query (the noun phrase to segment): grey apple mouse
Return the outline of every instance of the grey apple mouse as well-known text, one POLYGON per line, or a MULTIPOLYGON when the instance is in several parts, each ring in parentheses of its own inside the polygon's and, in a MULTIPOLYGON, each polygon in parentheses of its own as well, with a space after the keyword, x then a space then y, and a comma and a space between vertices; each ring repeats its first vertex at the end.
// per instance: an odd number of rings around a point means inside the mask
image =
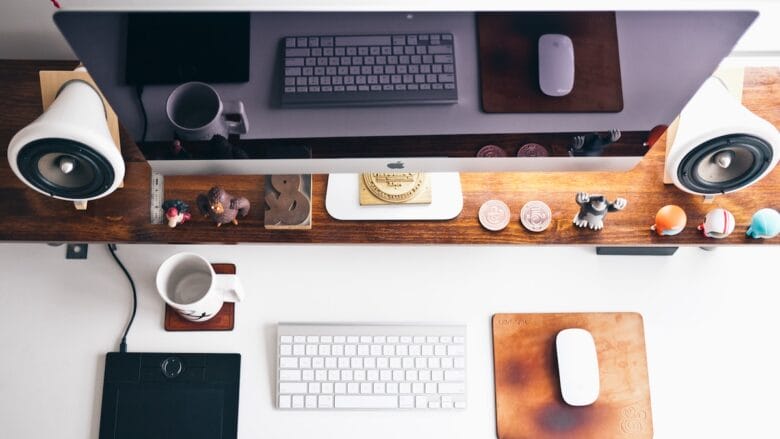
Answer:
POLYGON ((570 93, 573 87, 574 81, 574 51, 572 41, 568 36, 561 34, 543 34, 538 41, 538 51, 539 83, 541 91, 548 96, 557 97, 564 96, 570 93))

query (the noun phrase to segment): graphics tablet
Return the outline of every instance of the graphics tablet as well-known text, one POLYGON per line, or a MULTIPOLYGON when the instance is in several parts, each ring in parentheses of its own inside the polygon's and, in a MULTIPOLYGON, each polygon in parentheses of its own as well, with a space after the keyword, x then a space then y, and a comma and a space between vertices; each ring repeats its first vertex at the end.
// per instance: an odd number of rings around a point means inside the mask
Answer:
POLYGON ((233 439, 237 437, 238 404, 240 369, 240 354, 120 353, 107 353, 106 360, 99 439, 106 439, 193 439, 233 439))

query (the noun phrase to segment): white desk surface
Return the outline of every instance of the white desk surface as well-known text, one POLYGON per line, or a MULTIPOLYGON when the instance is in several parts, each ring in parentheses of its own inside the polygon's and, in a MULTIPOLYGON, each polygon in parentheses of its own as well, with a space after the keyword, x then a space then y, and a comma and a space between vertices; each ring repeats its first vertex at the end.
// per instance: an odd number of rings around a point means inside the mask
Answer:
MULTIPOLYGON (((593 248, 563 248, 471 246, 325 246, 321 245, 195 246, 120 245, 118 253, 136 280, 140 296, 137 319, 128 340, 130 351, 237 352, 242 354, 239 426, 239 438, 495 438, 494 402, 490 318, 495 312, 639 311, 644 315, 655 438, 754 438, 776 436, 780 361, 777 315, 780 305, 777 272, 780 247, 722 248, 712 252, 686 247, 671 257, 597 257, 593 248), (468 409, 464 411, 292 412, 273 409, 275 325, 278 321, 452 321, 468 323, 468 409), (163 329, 163 308, 153 285, 156 268, 169 254, 192 250, 215 262, 234 262, 247 290, 246 300, 238 305, 234 332, 204 333, 166 333, 163 329)), ((0 244, 0 310, 0 436, 7 438, 97 438, 105 351, 115 350, 130 309, 129 285, 103 245, 90 245, 88 260, 64 260, 65 248, 33 244, 0 244)))

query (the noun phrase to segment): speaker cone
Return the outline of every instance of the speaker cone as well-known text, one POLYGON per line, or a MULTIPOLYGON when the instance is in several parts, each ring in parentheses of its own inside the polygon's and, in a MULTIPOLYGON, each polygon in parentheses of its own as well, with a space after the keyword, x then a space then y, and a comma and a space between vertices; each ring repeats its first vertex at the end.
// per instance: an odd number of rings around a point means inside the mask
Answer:
POLYGON ((686 188, 697 193, 708 194, 718 194, 737 190, 750 184, 762 176, 772 162, 773 154, 771 146, 759 137, 741 134, 735 134, 714 138, 703 143, 689 152, 682 160, 677 170, 677 175, 680 183, 686 188))
POLYGON ((40 190, 53 196, 69 199, 86 199, 96 197, 108 191, 114 182, 115 177, 113 167, 105 157, 83 143, 61 138, 43 138, 30 143, 21 150, 17 158, 17 165, 24 178, 31 184, 40 190))

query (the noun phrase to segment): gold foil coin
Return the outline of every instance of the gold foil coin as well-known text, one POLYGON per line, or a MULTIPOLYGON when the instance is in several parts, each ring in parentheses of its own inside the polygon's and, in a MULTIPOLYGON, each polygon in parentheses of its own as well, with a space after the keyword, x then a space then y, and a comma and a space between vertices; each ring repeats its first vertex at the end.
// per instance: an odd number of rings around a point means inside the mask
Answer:
POLYGON ((488 200, 479 208, 479 220, 483 227, 491 231, 499 231, 505 228, 510 223, 510 211, 508 206, 503 202, 499 200, 488 200))
POLYGON ((408 201, 415 197, 425 182, 426 177, 426 173, 362 173, 363 181, 367 189, 377 198, 384 201, 392 203, 400 203, 408 201))

